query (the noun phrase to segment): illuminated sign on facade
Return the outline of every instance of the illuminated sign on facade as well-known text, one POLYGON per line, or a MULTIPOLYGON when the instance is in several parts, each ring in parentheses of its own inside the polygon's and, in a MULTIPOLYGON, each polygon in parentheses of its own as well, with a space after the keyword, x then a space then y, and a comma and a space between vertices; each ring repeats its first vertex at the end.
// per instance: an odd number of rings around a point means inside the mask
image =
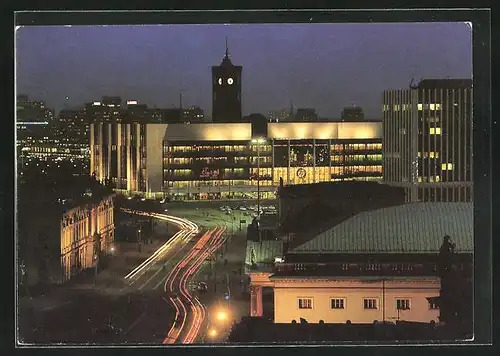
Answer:
POLYGON ((93 106, 101 106, 101 102, 97 101, 95 101, 94 103, 93 101, 93 106))
POLYGON ((129 100, 128 102, 127 100, 127 105, 137 105, 138 103, 138 101, 136 100, 129 100))
POLYGON ((203 168, 200 173, 200 178, 217 179, 219 178, 219 173, 220 173, 219 169, 215 169, 206 167, 207 168, 203 168))

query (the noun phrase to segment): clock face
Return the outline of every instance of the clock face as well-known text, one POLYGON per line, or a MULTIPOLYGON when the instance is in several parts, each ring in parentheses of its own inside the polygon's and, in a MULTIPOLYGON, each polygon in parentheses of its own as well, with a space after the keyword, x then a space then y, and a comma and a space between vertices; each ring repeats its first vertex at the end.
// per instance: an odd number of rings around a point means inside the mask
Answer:
POLYGON ((233 78, 228 78, 227 81, 228 84, 231 85, 232 85, 234 81, 233 78))
POLYGON ((222 85, 222 78, 219 78, 218 80, 218 84, 221 85, 222 85))
POLYGON ((296 172, 298 173, 296 173, 298 177, 303 179, 304 177, 305 179, 306 174, 306 170, 302 168, 301 168, 296 172))

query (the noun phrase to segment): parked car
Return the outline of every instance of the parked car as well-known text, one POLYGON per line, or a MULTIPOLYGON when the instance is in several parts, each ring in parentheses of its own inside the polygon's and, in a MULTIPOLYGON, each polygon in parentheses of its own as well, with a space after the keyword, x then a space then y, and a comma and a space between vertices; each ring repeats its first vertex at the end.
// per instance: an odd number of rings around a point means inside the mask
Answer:
POLYGON ((201 292, 207 292, 208 290, 208 285, 204 282, 199 282, 197 286, 197 290, 201 292))

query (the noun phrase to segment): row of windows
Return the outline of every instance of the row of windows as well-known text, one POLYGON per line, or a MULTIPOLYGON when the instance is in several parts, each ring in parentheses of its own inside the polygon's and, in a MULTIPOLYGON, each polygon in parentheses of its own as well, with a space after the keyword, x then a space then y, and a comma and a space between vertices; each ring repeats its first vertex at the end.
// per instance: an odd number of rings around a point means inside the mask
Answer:
MULTIPOLYGON (((251 146, 242 145, 206 146, 198 146, 194 145, 192 146, 172 146, 168 149, 173 152, 187 152, 210 151, 240 152, 250 149, 253 151, 267 152, 272 150, 272 145, 249 145, 251 146)), ((382 150, 382 143, 361 143, 359 144, 331 144, 331 151, 355 150, 382 150)), ((300 145, 291 145, 291 148, 296 147, 304 147, 309 146, 312 148, 313 144, 300 145)), ((275 147, 283 147, 279 145, 275 145, 275 147)), ((316 146, 322 146, 317 144, 316 146)))
MULTIPOLYGON (((441 104, 437 103, 431 103, 425 104, 419 103, 418 105, 417 103, 417 108, 419 111, 426 110, 430 110, 434 111, 441 110, 441 104)), ((409 104, 394 104, 392 107, 393 111, 405 111, 409 109, 409 104)), ((389 111, 390 106, 388 104, 384 104, 383 107, 383 111, 389 111)))
MULTIPOLYGON (((342 310, 346 308, 346 298, 331 297, 330 300, 330 309, 342 310)), ((379 302, 378 298, 363 298, 363 309, 370 310, 375 310, 379 309, 379 302)), ((408 298, 396 298, 394 305, 396 310, 410 310, 411 306, 410 299, 408 298)), ((309 297, 299 297, 298 300, 298 309, 314 309, 313 298, 309 297)), ((438 309, 438 304, 432 299, 428 301, 429 309, 438 309)))
POLYGON ((418 156, 419 158, 423 156, 425 158, 439 158, 439 152, 418 152, 418 156))

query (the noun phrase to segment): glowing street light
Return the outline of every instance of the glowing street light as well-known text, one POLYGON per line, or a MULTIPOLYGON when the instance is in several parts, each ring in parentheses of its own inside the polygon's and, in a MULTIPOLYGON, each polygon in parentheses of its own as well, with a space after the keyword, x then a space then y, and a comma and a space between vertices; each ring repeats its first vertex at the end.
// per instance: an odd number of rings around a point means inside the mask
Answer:
POLYGON ((213 337, 217 336, 217 330, 213 329, 211 329, 209 330, 209 334, 212 338, 213 337))
POLYGON ((227 319, 227 313, 223 311, 221 311, 217 313, 217 320, 222 321, 223 321, 227 319))

